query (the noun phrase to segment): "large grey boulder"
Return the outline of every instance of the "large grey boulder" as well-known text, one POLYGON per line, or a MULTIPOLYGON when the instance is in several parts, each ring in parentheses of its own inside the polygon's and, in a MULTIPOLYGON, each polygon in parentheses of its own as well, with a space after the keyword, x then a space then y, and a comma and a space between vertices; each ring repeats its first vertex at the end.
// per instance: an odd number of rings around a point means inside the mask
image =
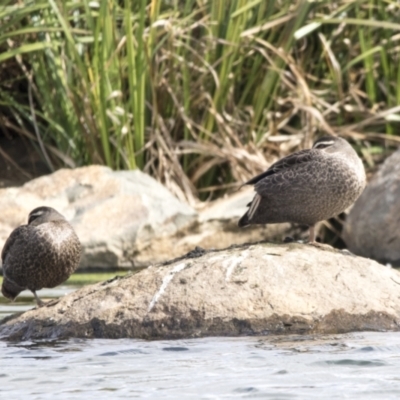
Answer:
POLYGON ((286 224, 253 227, 239 230, 236 220, 246 211, 246 205, 253 196, 253 191, 241 191, 232 196, 213 203, 201 206, 198 212, 172 195, 166 188, 149 176, 139 171, 114 171, 104 166, 91 166, 75 169, 63 169, 52 174, 35 179, 20 187, 0 189, 0 249, 13 229, 22 224, 26 223, 28 214, 33 208, 43 205, 54 207, 72 223, 83 245, 84 250, 80 268, 124 268, 141 267, 173 258, 186 253, 196 246, 211 248, 223 248, 235 243, 241 243, 266 239, 281 238, 290 225, 286 224))
POLYGON ((391 263, 394 265, 400 265, 400 150, 396 150, 384 163, 351 210, 346 220, 343 233, 343 238, 350 251, 356 254, 371 258, 386 263, 391 263))
MULTIPOLYGON (((197 213, 192 208, 175 198, 167 189, 147 175, 139 171, 113 171, 107 167, 91 166, 72 170, 62 169, 52 174, 35 179, 18 188, 0 189, 0 247, 16 226, 26 223, 28 214, 33 208, 43 205, 54 207, 72 223, 84 247, 84 252, 80 267, 132 267, 137 265, 136 254, 155 238, 169 237, 193 224, 197 219, 197 213)), ((154 252, 152 260, 164 260, 162 254, 154 252)))
POLYGON ((56 339, 72 337, 91 338, 141 338, 146 339, 196 337, 222 335, 259 335, 283 333, 335 333, 366 330, 400 330, 400 273, 370 260, 358 257, 342 251, 292 243, 282 245, 264 244, 237 247, 220 251, 206 252, 198 250, 165 265, 149 267, 138 273, 85 287, 45 306, 4 320, 0 325, 0 338, 13 340, 56 339))

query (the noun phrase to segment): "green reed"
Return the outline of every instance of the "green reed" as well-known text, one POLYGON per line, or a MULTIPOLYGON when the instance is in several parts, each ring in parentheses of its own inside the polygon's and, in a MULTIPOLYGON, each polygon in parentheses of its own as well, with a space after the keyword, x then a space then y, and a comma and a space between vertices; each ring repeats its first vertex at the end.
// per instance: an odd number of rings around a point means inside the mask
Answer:
POLYGON ((87 1, 37 0, 18 2, 8 0, 0 8, 0 105, 3 116, 0 120, 2 128, 29 138, 34 148, 41 153, 51 168, 101 163, 115 169, 142 169, 162 181, 178 195, 191 200, 200 194, 207 196, 247 177, 265 167, 264 156, 271 159, 285 151, 278 143, 289 143, 291 134, 299 134, 306 146, 318 130, 334 131, 357 140, 382 140, 397 133, 399 119, 397 107, 400 103, 400 46, 399 7, 395 1, 361 0, 332 2, 307 0, 266 2, 261 0, 189 0, 87 1))

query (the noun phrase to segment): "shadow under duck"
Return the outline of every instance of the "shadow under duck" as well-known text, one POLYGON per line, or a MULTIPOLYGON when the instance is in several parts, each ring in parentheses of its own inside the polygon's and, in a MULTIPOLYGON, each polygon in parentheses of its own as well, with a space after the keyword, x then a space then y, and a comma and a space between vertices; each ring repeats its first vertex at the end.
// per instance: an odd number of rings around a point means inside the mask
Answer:
POLYGON ((72 227, 61 214, 51 207, 39 207, 30 212, 27 225, 23 225, 15 229, 8 238, 1 253, 3 273, 2 294, 13 301, 22 290, 29 289, 34 294, 38 307, 44 304, 37 295, 35 291, 45 288, 52 288, 59 285, 69 278, 79 265, 82 249, 79 239, 72 227))
POLYGON ((315 242, 315 224, 320 221, 328 219, 342 212, 355 202, 362 192, 366 183, 365 171, 361 160, 348 142, 341 138, 333 136, 325 136, 315 141, 312 148, 296 152, 276 162, 266 171, 245 183, 247 185, 254 185, 256 194, 252 202, 248 204, 249 209, 238 221, 239 228, 253 224, 262 224, 290 222, 310 226, 309 243, 315 242))

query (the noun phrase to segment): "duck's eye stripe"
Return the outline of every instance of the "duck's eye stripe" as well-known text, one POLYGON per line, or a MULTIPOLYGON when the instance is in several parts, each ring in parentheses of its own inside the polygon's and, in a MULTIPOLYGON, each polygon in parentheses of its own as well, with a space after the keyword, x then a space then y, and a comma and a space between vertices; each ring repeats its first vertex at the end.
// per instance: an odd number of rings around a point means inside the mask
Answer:
POLYGON ((43 211, 39 211, 37 212, 33 213, 35 214, 30 214, 30 217, 37 217, 42 215, 43 213, 43 211))
POLYGON ((324 142, 320 142, 315 144, 314 147, 314 148, 323 147, 327 147, 334 144, 334 141, 326 141, 324 142))

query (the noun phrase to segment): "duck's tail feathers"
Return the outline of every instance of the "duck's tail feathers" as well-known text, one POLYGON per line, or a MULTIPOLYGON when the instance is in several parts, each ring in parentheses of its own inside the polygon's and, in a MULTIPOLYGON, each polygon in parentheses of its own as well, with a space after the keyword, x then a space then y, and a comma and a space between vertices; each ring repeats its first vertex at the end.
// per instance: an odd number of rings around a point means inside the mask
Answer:
POLYGON ((244 227, 250 225, 250 223, 248 217, 248 212, 247 212, 239 219, 238 224, 239 227, 244 227))
POLYGON ((253 200, 248 205, 249 208, 245 214, 239 219, 238 224, 239 227, 243 227, 247 226, 251 224, 251 221, 259 205, 261 200, 261 196, 258 194, 256 194, 253 200))

